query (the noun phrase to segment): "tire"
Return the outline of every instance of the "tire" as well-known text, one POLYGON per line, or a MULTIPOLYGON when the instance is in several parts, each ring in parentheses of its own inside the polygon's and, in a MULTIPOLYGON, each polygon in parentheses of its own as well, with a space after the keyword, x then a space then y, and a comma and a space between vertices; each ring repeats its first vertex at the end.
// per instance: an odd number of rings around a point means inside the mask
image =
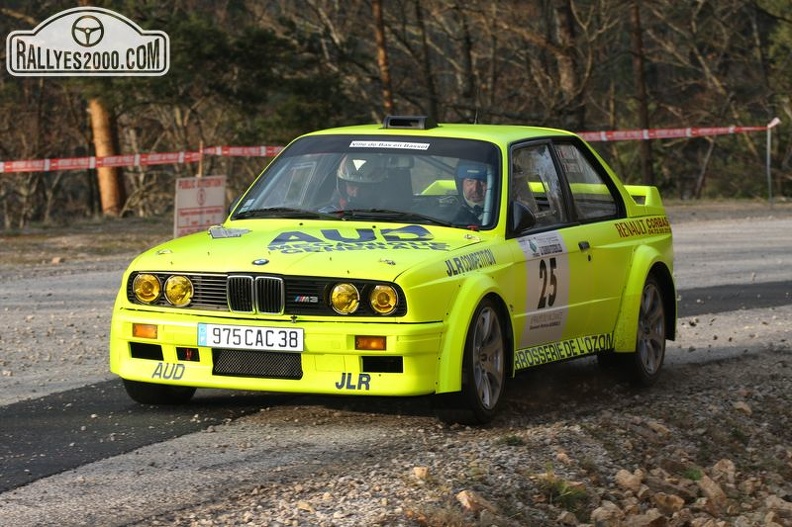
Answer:
POLYGON ((440 402, 439 417, 444 421, 462 424, 479 425, 488 423, 495 417, 503 399, 506 383, 506 340, 504 336, 504 324, 492 300, 484 299, 475 310, 471 323, 468 329, 464 350, 462 377, 462 389, 460 393, 437 396, 440 402))
POLYGON ((126 391, 129 397, 140 404, 153 405, 177 405, 184 404, 190 401, 197 388, 191 387, 175 386, 142 382, 123 379, 123 383, 126 391))
POLYGON ((644 285, 642 293, 638 321, 636 345, 635 353, 625 355, 625 372, 632 383, 642 386, 651 386, 658 380, 663 363, 666 346, 666 316, 665 305, 662 291, 654 276, 649 276, 644 285))

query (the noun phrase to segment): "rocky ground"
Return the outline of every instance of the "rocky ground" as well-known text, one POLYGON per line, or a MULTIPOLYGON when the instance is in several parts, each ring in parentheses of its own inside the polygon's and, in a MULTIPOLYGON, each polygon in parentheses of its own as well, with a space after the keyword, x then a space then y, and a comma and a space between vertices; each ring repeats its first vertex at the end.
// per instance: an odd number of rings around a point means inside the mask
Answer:
MULTIPOLYGON (((667 369, 659 383, 648 391, 637 391, 620 382, 614 372, 600 370, 594 360, 552 365, 522 374, 510 389, 504 413, 489 427, 475 428, 442 425, 432 416, 425 398, 403 400, 304 398, 295 405, 274 406, 188 439, 204 449, 248 451, 248 462, 284 452, 291 453, 268 472, 235 484, 216 483, 216 495, 197 504, 157 513, 129 525, 225 526, 238 525, 295 526, 557 526, 792 526, 792 361, 789 322, 792 317, 792 302, 771 308, 684 317, 679 320, 679 340, 669 344, 667 369)), ((730 202, 697 207, 681 204, 671 209, 672 224, 682 232, 721 232, 736 217, 792 216, 792 208, 783 203, 770 212, 762 202, 743 209, 730 202)), ((24 252, 6 252, 3 257, 22 265, 56 262, 61 257, 53 244, 74 247, 85 242, 85 252, 95 250, 102 229, 87 225, 82 234, 45 233, 40 244, 24 252)), ((168 236, 160 227, 145 225, 149 238, 168 236)), ((6 250, 20 239, 4 238, 6 250)), ((106 254, 118 254, 112 246, 106 254)))
POLYGON ((693 365, 676 369, 673 375, 650 393, 634 393, 624 386, 584 380, 592 371, 569 372, 560 367, 533 386, 511 394, 506 415, 486 429, 441 426, 429 418, 406 414, 385 418, 346 409, 311 406, 270 410, 246 419, 248 426, 267 426, 299 420, 314 427, 362 426, 366 420, 391 429, 392 436, 382 438, 381 448, 367 445, 362 455, 357 451, 339 453, 336 463, 298 464, 281 467, 268 483, 239 488, 210 503, 163 515, 138 525, 232 525, 533 526, 569 525, 624 526, 792 526, 792 420, 790 414, 792 371, 788 348, 760 352, 706 366, 693 365))

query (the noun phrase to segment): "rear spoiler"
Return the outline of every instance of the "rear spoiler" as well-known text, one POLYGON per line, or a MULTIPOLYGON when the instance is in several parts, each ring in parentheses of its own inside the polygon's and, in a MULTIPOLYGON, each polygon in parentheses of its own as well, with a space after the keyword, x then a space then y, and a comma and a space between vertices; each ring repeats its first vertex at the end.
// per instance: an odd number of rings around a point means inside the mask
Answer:
POLYGON ((649 215, 656 214, 665 214, 665 210, 662 201, 659 190, 654 186, 632 185, 625 185, 624 187, 636 205, 644 209, 644 213, 649 215))

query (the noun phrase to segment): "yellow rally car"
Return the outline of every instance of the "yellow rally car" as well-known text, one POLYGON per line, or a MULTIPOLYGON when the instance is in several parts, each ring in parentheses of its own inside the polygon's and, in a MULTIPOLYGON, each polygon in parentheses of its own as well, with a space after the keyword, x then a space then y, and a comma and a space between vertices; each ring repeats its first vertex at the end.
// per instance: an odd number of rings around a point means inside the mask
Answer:
POLYGON ((138 256, 127 270, 115 305, 110 340, 110 369, 122 378, 130 398, 149 405, 188 402, 197 387, 323 394, 406 396, 434 394, 441 418, 451 421, 482 424, 492 419, 504 398, 505 386, 519 371, 552 362, 595 355, 622 368, 634 381, 648 386, 658 379, 667 340, 675 338, 676 310, 671 229, 656 187, 623 185, 593 149, 571 132, 525 126, 438 124, 423 116, 388 116, 382 124, 339 128, 306 134, 287 146, 234 205, 226 222, 202 232, 169 241, 138 256))

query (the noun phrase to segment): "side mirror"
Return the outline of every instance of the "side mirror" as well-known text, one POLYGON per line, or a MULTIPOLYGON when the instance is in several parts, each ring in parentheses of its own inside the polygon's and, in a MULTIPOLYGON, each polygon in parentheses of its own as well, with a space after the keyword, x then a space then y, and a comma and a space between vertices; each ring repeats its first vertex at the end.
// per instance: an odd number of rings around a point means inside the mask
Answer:
POLYGON ((509 209, 509 232, 514 235, 531 228, 536 225, 536 217, 529 207, 519 201, 510 202, 509 209))

